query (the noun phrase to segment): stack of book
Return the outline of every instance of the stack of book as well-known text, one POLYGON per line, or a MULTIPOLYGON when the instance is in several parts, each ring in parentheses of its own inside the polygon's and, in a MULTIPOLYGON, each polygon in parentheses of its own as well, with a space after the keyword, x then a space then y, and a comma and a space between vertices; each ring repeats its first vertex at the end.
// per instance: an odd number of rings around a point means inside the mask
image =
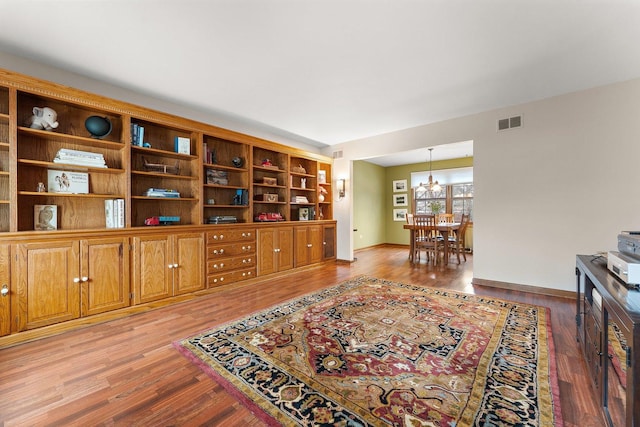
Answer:
POLYGON ((135 146, 139 146, 141 147, 143 146, 144 138, 144 127, 135 123, 131 123, 131 129, 130 127, 131 137, 131 144, 135 146))
POLYGON ((154 197, 175 198, 180 198, 180 194, 178 191, 171 189, 149 188, 145 193, 144 195, 148 197, 154 197))
POLYGON ((210 149, 207 144, 207 142, 203 143, 203 147, 204 163, 209 164, 213 164, 217 163, 216 154, 215 150, 210 149))
POLYGON ((309 203, 309 202, 306 196, 301 196, 297 195, 299 196, 293 196, 292 199, 292 203, 309 203))
POLYGON ((106 199, 105 202, 105 212, 106 228, 125 228, 124 199, 106 199))
POLYGON ((55 163, 59 163, 97 168, 107 168, 103 154, 99 153, 68 149, 63 148, 58 151, 53 161, 55 163))

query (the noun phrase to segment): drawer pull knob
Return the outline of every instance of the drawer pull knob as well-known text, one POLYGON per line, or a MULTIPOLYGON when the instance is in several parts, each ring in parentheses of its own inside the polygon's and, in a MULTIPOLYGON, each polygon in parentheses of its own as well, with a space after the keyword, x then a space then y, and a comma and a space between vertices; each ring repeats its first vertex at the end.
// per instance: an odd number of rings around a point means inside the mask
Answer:
POLYGON ((4 297, 6 297, 9 293, 9 289, 7 284, 5 284, 2 287, 1 291, 0 289, 0 295, 4 297))

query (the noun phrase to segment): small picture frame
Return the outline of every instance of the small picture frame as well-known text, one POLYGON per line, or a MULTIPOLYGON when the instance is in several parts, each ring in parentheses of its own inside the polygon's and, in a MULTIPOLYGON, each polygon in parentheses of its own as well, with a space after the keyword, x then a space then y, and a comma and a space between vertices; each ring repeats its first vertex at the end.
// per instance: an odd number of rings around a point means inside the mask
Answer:
POLYGON ((305 221, 309 220, 309 208, 305 207, 301 207, 299 210, 299 220, 301 221, 305 221))
POLYGON ((326 178, 327 180, 327 175, 325 170, 319 170, 318 173, 318 184, 325 184, 327 183, 326 178))
POLYGON ((34 229, 40 231, 57 230, 57 205, 34 205, 34 229))
POLYGON ((408 197, 407 193, 402 193, 404 194, 394 194, 393 197, 393 206, 408 206, 408 197))
POLYGON ((190 155, 191 153, 191 142, 190 138, 184 137, 176 136, 174 142, 175 140, 175 152, 178 153, 190 155))
POLYGON ((407 209, 393 209, 393 220, 396 221, 406 221, 407 209))
POLYGON ((403 180, 394 180, 393 183, 393 192, 406 192, 407 190, 407 180, 405 179, 403 180))

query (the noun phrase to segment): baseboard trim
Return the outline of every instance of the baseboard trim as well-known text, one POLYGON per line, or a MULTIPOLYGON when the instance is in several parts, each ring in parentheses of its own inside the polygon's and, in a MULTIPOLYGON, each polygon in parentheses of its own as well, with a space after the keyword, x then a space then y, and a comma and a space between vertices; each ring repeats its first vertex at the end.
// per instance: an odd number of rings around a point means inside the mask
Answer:
POLYGON ((360 251, 364 251, 374 249, 385 247, 399 246, 403 246, 410 247, 407 245, 399 245, 387 243, 379 243, 381 244, 377 244, 360 248, 354 249, 354 253, 356 253, 360 251))
POLYGON ((475 286, 483 286, 517 291, 549 296, 572 299, 576 298, 575 292, 571 291, 567 291, 541 287, 504 282, 477 278, 473 277, 471 283, 475 286))

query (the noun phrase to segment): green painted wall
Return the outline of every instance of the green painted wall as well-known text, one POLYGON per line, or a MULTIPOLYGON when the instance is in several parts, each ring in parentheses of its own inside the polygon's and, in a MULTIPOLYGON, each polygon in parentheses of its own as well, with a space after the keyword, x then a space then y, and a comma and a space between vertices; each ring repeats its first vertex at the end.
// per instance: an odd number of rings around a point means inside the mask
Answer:
POLYGON ((353 219, 354 229, 358 229, 354 232, 354 250, 385 243, 386 239, 385 233, 386 205, 386 193, 383 189, 386 185, 386 168, 364 161, 353 161, 353 219))
MULTIPOLYGON (((358 231, 354 232, 354 250, 385 243, 396 244, 408 244, 409 232, 403 229, 404 221, 393 221, 393 209, 405 208, 411 213, 411 206, 393 207, 393 194, 402 194, 401 192, 393 193, 393 181, 406 179, 408 188, 406 194, 409 201, 411 197, 410 187, 411 179, 411 173, 428 170, 429 166, 427 162, 385 168, 365 161, 353 161, 353 190, 354 226, 358 231)), ((438 161, 433 161, 432 170, 437 179, 435 171, 440 170, 473 166, 473 157, 438 161)))
MULTIPOLYGON (((410 203, 411 195, 410 189, 412 172, 429 171, 429 162, 391 167, 386 168, 386 180, 387 196, 385 205, 387 214, 386 229, 386 243, 397 244, 408 244, 409 240, 409 231, 402 228, 405 222, 393 221, 393 180, 399 180, 406 179, 409 188, 407 192, 410 203)), ((454 159, 432 162, 432 169, 434 178, 437 178, 436 170, 466 167, 473 167, 473 157, 454 159)), ((406 206, 408 212, 411 212, 411 206, 406 206)))

